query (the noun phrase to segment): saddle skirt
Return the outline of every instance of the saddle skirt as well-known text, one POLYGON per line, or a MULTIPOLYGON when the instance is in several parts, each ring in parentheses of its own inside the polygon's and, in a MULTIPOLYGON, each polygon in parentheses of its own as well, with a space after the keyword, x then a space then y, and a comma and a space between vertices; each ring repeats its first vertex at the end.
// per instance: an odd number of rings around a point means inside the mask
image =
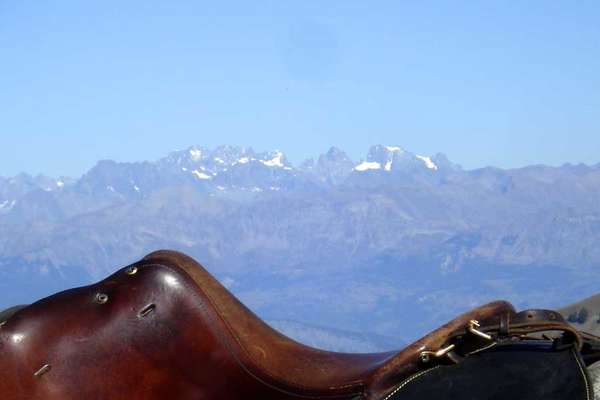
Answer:
MULTIPOLYGON (((490 388, 484 383, 496 376, 514 377, 505 393, 522 394, 521 387, 529 387, 531 382, 515 380, 511 359, 523 365, 546 365, 549 369, 570 365, 569 372, 548 380, 548 373, 530 374, 528 380, 546 380, 544 385, 568 386, 568 390, 556 390, 545 399, 592 399, 592 389, 584 365, 598 360, 596 338, 583 335, 564 322, 558 313, 538 309, 517 313, 510 303, 500 301, 481 306, 456 318, 402 350, 373 354, 351 354, 323 351, 305 346, 288 338, 267 325, 241 303, 197 262, 182 253, 160 250, 92 285, 64 291, 7 314, 0 322, 0 392, 4 400, 135 399, 262 399, 364 399, 375 400, 440 398, 452 388, 468 387, 466 376, 477 380, 477 374, 491 365, 502 366, 478 381, 483 394, 490 388)), ((521 399, 534 399, 537 392, 526 393, 521 399)), ((465 399, 458 393, 447 398, 465 399)), ((551 393, 550 387, 546 386, 543 393, 551 393)))

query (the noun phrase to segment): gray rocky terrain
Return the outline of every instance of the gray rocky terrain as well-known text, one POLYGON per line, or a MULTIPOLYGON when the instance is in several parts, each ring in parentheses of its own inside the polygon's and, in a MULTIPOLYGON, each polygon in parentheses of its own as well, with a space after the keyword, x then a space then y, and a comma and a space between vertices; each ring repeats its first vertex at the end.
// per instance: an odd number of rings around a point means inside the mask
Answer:
POLYGON ((411 153, 396 146, 373 146, 363 160, 352 160, 338 147, 296 166, 289 163, 282 151, 256 152, 250 148, 223 146, 213 149, 194 146, 155 161, 123 163, 104 160, 78 178, 19 175, 0 179, 0 306, 29 302, 55 291, 99 279, 159 247, 180 250, 196 258, 260 315, 271 320, 285 320, 410 340, 470 307, 498 298, 512 301, 519 307, 557 307, 600 292, 600 165, 531 166, 506 170, 490 167, 466 171, 441 154, 428 156, 411 153))

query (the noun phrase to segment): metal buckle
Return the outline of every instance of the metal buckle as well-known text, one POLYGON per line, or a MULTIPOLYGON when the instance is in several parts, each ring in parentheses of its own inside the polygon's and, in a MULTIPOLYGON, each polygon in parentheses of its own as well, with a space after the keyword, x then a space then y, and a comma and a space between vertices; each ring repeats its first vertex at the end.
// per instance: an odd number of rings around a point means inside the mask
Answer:
POLYGON ((438 350, 436 351, 429 351, 425 350, 420 353, 420 358, 422 362, 426 363, 430 361, 431 357, 440 358, 447 355, 447 354, 455 348, 455 344, 451 344, 446 347, 438 350))
POLYGON ((479 322, 476 320, 470 320, 468 326, 468 331, 473 334, 490 341, 492 340, 492 336, 481 331, 475 328, 479 328, 481 326, 479 322))
MULTIPOLYGON (((451 344, 447 346, 436 351, 425 350, 425 347, 423 347, 419 350, 423 350, 418 354, 422 362, 426 363, 430 361, 432 357, 436 358, 440 358, 449 355, 450 352, 456 348, 455 344, 451 344)), ((476 320, 470 320, 467 327, 468 332, 480 337, 489 341, 493 341, 492 336, 488 334, 477 329, 482 325, 476 320)))

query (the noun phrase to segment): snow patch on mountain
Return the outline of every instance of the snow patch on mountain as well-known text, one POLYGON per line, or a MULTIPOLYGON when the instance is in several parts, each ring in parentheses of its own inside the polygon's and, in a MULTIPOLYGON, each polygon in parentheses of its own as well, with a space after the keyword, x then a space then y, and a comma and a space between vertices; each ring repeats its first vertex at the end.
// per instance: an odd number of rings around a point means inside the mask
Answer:
POLYGON ((193 147, 189 149, 189 153, 193 161, 197 161, 201 159, 202 154, 201 150, 198 149, 194 147, 193 147))
POLYGON ((282 161, 283 157, 283 153, 279 151, 276 151, 274 156, 272 159, 268 160, 260 160, 260 162, 266 166, 271 167, 284 167, 284 165, 282 161))
POLYGON ((404 152, 404 151, 401 147, 395 146, 386 146, 386 149, 391 152, 404 152))
POLYGON ((354 168, 356 171, 363 172, 369 170, 376 170, 381 169, 381 164, 377 162, 368 162, 366 161, 361 163, 354 168))
POLYGON ((195 175, 198 179, 204 180, 208 180, 212 179, 212 177, 204 173, 197 170, 195 170, 191 172, 193 173, 191 174, 195 175))
POLYGON ((0 204, 0 211, 4 212, 8 212, 9 211, 13 208, 16 203, 16 201, 15 200, 9 201, 10 200, 6 200, 1 203, 0 204))
POLYGON ((437 170, 438 170, 438 166, 433 162, 431 158, 426 156, 416 155, 417 158, 423 161, 423 162, 428 169, 437 170))

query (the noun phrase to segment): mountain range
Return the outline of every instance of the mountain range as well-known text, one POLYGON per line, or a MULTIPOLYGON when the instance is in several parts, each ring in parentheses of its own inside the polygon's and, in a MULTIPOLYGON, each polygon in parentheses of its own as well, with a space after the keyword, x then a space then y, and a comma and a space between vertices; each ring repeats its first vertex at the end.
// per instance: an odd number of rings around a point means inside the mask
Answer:
POLYGON ((509 299, 519 307, 558 307, 600 291, 600 165, 531 166, 513 169, 485 168, 465 170, 442 154, 427 156, 412 153, 397 146, 373 145, 363 160, 354 160, 337 148, 293 166, 281 151, 257 152, 248 147, 220 146, 212 150, 195 145, 152 162, 127 162, 101 161, 79 178, 20 175, 0 178, 0 306, 27 302, 60 289, 92 282, 158 248, 177 249, 195 257, 259 315, 270 320, 293 321, 396 338, 400 342, 412 339, 470 307, 495 298, 509 299))

